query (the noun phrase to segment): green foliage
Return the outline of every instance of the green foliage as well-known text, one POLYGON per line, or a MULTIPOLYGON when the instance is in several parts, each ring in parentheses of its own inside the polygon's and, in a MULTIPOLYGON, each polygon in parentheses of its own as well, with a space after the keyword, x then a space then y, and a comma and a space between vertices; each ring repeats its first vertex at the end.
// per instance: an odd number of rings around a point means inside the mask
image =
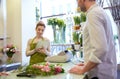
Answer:
POLYGON ((75 25, 80 25, 81 22, 85 22, 86 21, 86 17, 85 13, 81 12, 79 16, 77 15, 73 17, 75 25))
POLYGON ((79 42, 79 33, 75 32, 73 32, 73 40, 77 45, 79 42))
POLYGON ((57 22, 57 26, 58 24, 59 28, 65 27, 66 25, 62 19, 58 19, 57 22))
POLYGON ((75 16, 73 17, 75 25, 80 25, 81 20, 80 22, 80 16, 75 16))
POLYGON ((57 24, 57 18, 50 18, 48 19, 47 20, 47 24, 49 25, 56 26, 57 24))
POLYGON ((80 16, 81 22, 85 22, 86 21, 86 17, 85 13, 81 12, 81 15, 80 16))
POLYGON ((66 25, 63 19, 54 18, 50 18, 48 19, 47 20, 47 24, 50 25, 54 26, 58 25, 59 28, 65 27, 66 25))

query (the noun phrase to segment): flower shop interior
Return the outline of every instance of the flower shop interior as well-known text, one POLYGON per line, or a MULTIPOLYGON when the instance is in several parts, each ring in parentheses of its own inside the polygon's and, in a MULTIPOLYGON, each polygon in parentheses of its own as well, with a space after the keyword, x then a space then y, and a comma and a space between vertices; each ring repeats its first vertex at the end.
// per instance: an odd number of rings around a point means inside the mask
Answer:
MULTIPOLYGON (((43 35, 49 39, 50 41, 50 55, 57 55, 61 52, 66 50, 70 50, 75 51, 74 56, 76 56, 68 59, 73 65, 84 61, 83 57, 84 53, 82 47, 82 32, 81 28, 84 24, 86 20, 86 16, 84 12, 81 12, 79 8, 77 6, 76 0, 0 0, 0 73, 3 68, 1 70, 1 66, 5 66, 9 65, 13 66, 12 69, 8 69, 8 70, 12 70, 13 69, 18 68, 18 66, 25 66, 29 64, 30 57, 27 57, 25 53, 26 51, 27 43, 29 38, 34 37, 36 33, 35 32, 36 23, 41 20, 45 23, 46 26, 45 31, 43 35), (8 56, 4 56, 4 50, 3 48, 7 46, 9 48, 11 45, 13 48, 15 52, 16 50, 16 53, 12 54, 5 54, 8 56), (5 60, 5 63, 1 63, 4 62, 5 60), (56 26, 55 27, 55 28, 52 27, 56 26), (10 59, 7 58, 11 57, 10 58, 10 59)), ((97 0, 100 6, 102 6, 107 14, 108 14, 112 23, 112 29, 113 31, 115 44, 117 64, 117 70, 119 75, 117 75, 117 79, 120 79, 120 30, 120 0, 97 0)), ((56 77, 59 79, 77 79, 77 77, 73 78, 74 76, 71 77, 68 73, 67 76, 62 78, 56 77)), ((14 79, 14 76, 9 77, 11 78, 7 77, 4 79, 14 79)), ((52 60, 56 60, 57 63, 57 58, 52 60)), ((67 69, 68 65, 65 65, 66 67, 67 69)), ((51 78, 49 79, 53 79, 55 78, 51 78)), ((65 73, 64 76, 66 75, 65 73)))

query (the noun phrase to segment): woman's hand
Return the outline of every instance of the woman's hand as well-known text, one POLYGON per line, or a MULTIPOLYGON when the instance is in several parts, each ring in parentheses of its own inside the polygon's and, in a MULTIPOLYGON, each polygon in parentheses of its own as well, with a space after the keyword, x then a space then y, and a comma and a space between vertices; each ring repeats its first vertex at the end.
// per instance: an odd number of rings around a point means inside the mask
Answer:
POLYGON ((35 49, 36 52, 45 53, 46 53, 46 51, 44 47, 39 48, 35 49))

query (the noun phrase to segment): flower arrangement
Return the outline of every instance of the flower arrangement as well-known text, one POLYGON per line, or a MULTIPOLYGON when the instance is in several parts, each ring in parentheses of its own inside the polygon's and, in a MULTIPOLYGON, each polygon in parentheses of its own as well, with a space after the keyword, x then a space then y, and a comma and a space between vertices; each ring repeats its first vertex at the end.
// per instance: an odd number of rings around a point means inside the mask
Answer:
POLYGON ((47 62, 43 63, 40 63, 27 66, 25 70, 26 72, 26 73, 35 75, 46 76, 55 75, 60 73, 64 73, 64 69, 62 68, 60 64, 51 64, 47 62))
POLYGON ((17 52, 17 48, 12 44, 8 44, 3 48, 1 49, 2 53, 6 53, 6 55, 10 58, 12 58, 13 54, 17 52))
POLYGON ((12 60, 12 56, 17 52, 18 52, 18 49, 16 48, 17 47, 12 44, 7 44, 6 46, 0 49, 0 51, 2 54, 6 54, 8 58, 7 59, 6 63, 9 64, 13 62, 12 60))
POLYGON ((47 19, 47 24, 52 26, 53 31, 54 41, 52 42, 57 43, 64 43, 65 41, 65 33, 66 25, 64 19, 56 18, 51 18, 47 19))
POLYGON ((2 54, 6 54, 8 58, 7 57, 6 63, 9 64, 13 62, 12 60, 12 56, 17 52, 18 52, 18 51, 17 47, 12 44, 7 44, 6 46, 0 49, 0 51, 2 54))

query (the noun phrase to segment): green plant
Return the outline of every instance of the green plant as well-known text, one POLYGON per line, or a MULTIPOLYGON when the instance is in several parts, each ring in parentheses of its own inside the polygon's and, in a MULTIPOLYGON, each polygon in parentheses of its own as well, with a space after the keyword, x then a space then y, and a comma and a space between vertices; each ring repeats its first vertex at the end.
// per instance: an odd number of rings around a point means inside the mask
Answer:
POLYGON ((73 32, 73 40, 75 44, 79 44, 79 33, 77 32, 73 32))
POLYGON ((85 22, 86 20, 86 14, 82 12, 81 11, 80 18, 81 22, 85 22))
POLYGON ((54 37, 54 42, 56 43, 63 42, 61 41, 65 42, 65 29, 66 25, 63 19, 55 18, 50 18, 47 20, 47 24, 52 26, 54 37), (59 31, 60 35, 60 37, 56 37, 59 36, 55 34, 57 34, 56 31, 59 31), (56 27, 57 25, 58 27, 59 28, 56 27))
POLYGON ((56 31, 57 19, 58 18, 50 18, 48 19, 47 20, 47 24, 52 26, 54 38, 54 42, 56 43, 57 42, 56 31))
POLYGON ((60 19, 57 19, 57 24, 60 29, 66 26, 66 23, 65 25, 64 20, 60 19))
POLYGON ((49 18, 48 20, 47 18, 47 23, 48 25, 52 25, 52 27, 57 25, 57 18, 49 18))
POLYGON ((73 17, 75 25, 74 24, 73 31, 74 29, 73 34, 73 40, 75 44, 80 44, 82 47, 82 35, 80 31, 80 25, 81 23, 86 21, 86 14, 84 12, 80 12, 80 13, 79 17, 78 15, 73 17))
POLYGON ((75 25, 80 25, 81 20, 80 22, 80 16, 75 16, 73 17, 75 25))
POLYGON ((47 21, 48 26, 49 25, 52 25, 53 28, 53 26, 56 27, 58 25, 59 28, 65 27, 66 25, 63 19, 55 18, 49 18, 47 21))
POLYGON ((80 15, 77 15, 73 17, 75 25, 80 25, 81 22, 85 22, 86 20, 86 16, 84 12, 81 12, 80 15))

